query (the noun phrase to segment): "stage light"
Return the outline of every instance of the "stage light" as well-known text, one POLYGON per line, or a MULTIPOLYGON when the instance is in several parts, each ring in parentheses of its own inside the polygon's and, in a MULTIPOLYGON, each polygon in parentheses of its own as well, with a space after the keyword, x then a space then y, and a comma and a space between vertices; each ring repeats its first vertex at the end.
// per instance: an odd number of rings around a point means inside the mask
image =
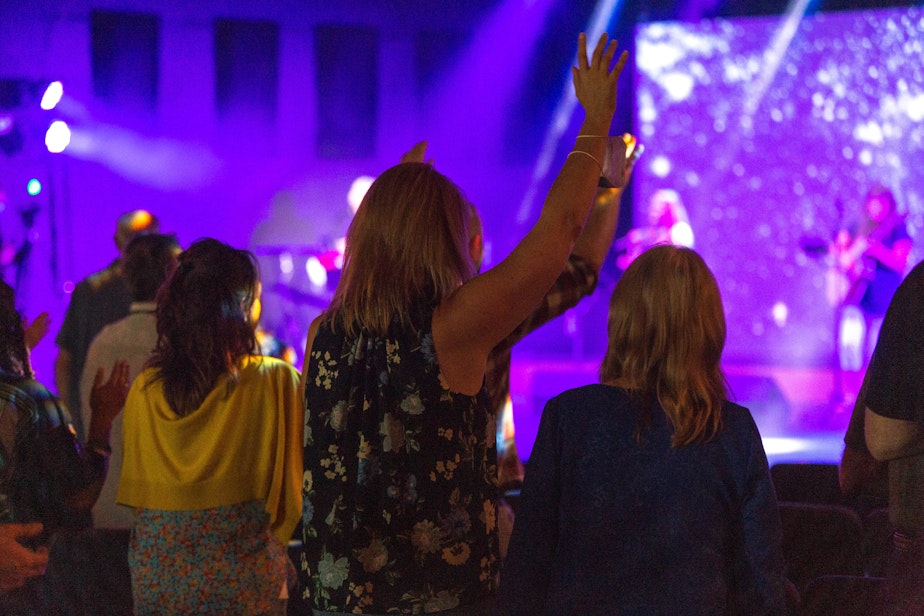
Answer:
POLYGON ((287 252, 285 252, 279 255, 279 268, 282 274, 290 277, 294 270, 293 258, 291 254, 287 252))
POLYGON ((42 184, 37 178, 33 178, 28 181, 27 186, 27 193, 31 196, 36 196, 41 193, 42 189, 42 184))
POLYGON ((45 142, 48 151, 52 153, 60 153, 64 151, 70 143, 71 135, 71 131, 64 121, 59 120, 52 123, 46 133, 45 142))
POLYGON ((328 279, 327 270, 321 262, 319 258, 315 256, 310 256, 306 261, 305 268, 309 279, 314 286, 319 287, 325 287, 328 279))
POLYGON ((14 125, 14 121, 13 116, 9 114, 4 113, 0 115, 0 136, 8 134, 12 131, 14 125))
POLYGON ((789 315, 789 310, 788 306, 785 302, 779 301, 773 305, 771 312, 773 320, 778 327, 785 327, 788 321, 789 315))
POLYGON ((353 181, 348 192, 347 199, 352 212, 355 214, 365 195, 374 180, 373 177, 364 175, 357 178, 353 181))
POLYGON ((41 99, 40 105, 43 110, 50 110, 54 109, 61 99, 63 95, 63 84, 59 81, 52 81, 47 87, 41 99))

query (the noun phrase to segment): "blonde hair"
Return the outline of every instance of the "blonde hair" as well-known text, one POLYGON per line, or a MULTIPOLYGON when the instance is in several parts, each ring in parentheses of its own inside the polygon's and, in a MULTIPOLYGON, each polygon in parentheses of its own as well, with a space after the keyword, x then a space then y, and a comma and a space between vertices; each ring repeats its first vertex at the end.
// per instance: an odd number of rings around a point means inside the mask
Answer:
POLYGON ((347 232, 342 274, 327 314, 328 318, 344 327, 347 333, 353 335, 363 330, 378 335, 384 334, 396 316, 404 327, 411 324, 411 308, 423 302, 435 307, 463 282, 473 276, 474 269, 468 246, 469 239, 468 226, 471 208, 456 185, 429 165, 422 163, 402 163, 387 170, 370 186, 347 232))
POLYGON ((601 369, 601 380, 627 389, 649 403, 636 431, 636 438, 640 438, 654 399, 658 400, 673 426, 672 447, 710 441, 721 427, 721 406, 727 395, 727 383, 719 365, 726 336, 726 325, 718 286, 714 277, 702 258, 692 249, 661 244, 642 253, 621 276, 611 297, 608 321, 608 346, 601 369))

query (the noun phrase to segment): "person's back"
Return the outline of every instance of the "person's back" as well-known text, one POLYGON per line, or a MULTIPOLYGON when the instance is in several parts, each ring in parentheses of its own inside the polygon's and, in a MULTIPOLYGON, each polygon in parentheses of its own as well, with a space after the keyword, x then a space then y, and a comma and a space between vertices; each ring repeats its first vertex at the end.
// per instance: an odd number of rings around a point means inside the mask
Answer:
POLYGON ((301 514, 302 445, 301 414, 297 402, 298 372, 284 361, 258 356, 251 311, 259 281, 254 256, 209 238, 196 241, 179 258, 177 266, 158 294, 157 321, 158 343, 144 371, 135 379, 126 402, 123 423, 123 462, 116 502, 135 508, 129 554, 135 614, 161 613, 165 606, 175 613, 266 613, 285 609, 289 576, 295 573, 284 548, 301 514))
POLYGON ((502 585, 511 591, 505 614, 760 614, 760 604, 780 591, 763 585, 767 578, 750 574, 748 570, 765 571, 781 567, 778 554, 768 548, 780 539, 769 535, 754 544, 743 545, 739 538, 748 536, 743 525, 779 533, 775 498, 767 478, 768 468, 757 429, 747 409, 731 403, 723 404, 723 429, 708 443, 675 448, 671 446, 673 428, 663 411, 656 407, 649 415, 648 429, 638 442, 633 434, 644 413, 642 405, 624 389, 603 385, 591 385, 562 393, 547 404, 520 498, 530 504, 519 509, 502 585), (741 587, 733 585, 732 565, 738 565, 741 587))
POLYGON ((485 392, 473 397, 448 391, 439 381, 439 364, 434 353, 430 325, 433 311, 423 307, 415 312, 411 329, 396 324, 383 337, 362 333, 353 339, 325 323, 318 331, 312 351, 308 379, 321 381, 320 393, 311 399, 312 433, 306 438, 305 461, 313 485, 307 495, 311 504, 302 520, 318 536, 305 544, 308 562, 319 562, 326 599, 338 606, 362 605, 377 614, 396 607, 408 613, 418 609, 441 610, 476 602, 492 591, 497 549, 494 510, 496 468, 492 457, 494 420, 485 392), (359 567, 350 572, 347 586, 347 564, 336 562, 343 554, 358 554, 359 567), (356 484, 344 495, 323 488, 354 477, 356 484), (365 399, 361 416, 347 410, 359 391, 365 399), (323 442, 326 448, 312 447, 323 442))
POLYGON ((727 385, 719 365, 727 331, 718 285, 702 258, 690 249, 661 244, 639 255, 618 281, 611 298, 608 319, 608 345, 601 368, 601 384, 570 390, 547 403, 528 465, 501 585, 501 614, 785 614, 787 607, 780 520, 768 465, 758 430, 747 410, 727 400, 727 385))

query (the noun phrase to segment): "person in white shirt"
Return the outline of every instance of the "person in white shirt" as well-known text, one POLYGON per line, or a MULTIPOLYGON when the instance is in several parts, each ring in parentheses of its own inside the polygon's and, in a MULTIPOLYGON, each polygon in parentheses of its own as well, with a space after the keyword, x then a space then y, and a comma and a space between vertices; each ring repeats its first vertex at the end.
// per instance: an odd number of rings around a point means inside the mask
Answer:
MULTIPOLYGON (((182 250, 174 235, 153 234, 136 237, 127 247, 123 263, 124 271, 132 296, 129 315, 104 327, 91 343, 83 369, 81 380, 82 409, 85 425, 89 425, 89 399, 94 377, 99 367, 110 367, 116 359, 128 361, 132 381, 142 371, 144 364, 157 344, 155 309, 155 297, 160 286, 175 266, 177 257, 182 250)), ((121 413, 114 422, 110 443, 112 448, 108 474, 100 495, 92 511, 94 526, 98 528, 113 528, 130 529, 132 525, 132 513, 130 508, 115 504, 115 498, 122 464, 121 413)))

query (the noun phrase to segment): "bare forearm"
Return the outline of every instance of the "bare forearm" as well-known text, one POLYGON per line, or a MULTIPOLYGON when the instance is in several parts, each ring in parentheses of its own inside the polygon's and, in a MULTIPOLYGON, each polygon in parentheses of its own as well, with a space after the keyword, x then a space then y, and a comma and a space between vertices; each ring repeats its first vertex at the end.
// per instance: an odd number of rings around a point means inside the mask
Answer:
POLYGON ((618 221, 620 206, 621 189, 611 188, 598 188, 594 201, 594 205, 581 234, 575 244, 572 254, 585 260, 595 271, 599 272, 612 243, 618 221))
POLYGON ((567 228, 573 231, 569 241, 575 242, 584 227, 593 199, 602 170, 602 165, 606 151, 606 134, 608 127, 598 133, 582 132, 582 136, 575 139, 572 149, 550 188, 543 204, 541 218, 550 218, 557 229, 567 228))
POLYGON ((61 349, 56 359, 54 368, 55 374, 55 381, 58 397, 67 403, 70 397, 70 377, 72 369, 72 358, 68 351, 61 349))

